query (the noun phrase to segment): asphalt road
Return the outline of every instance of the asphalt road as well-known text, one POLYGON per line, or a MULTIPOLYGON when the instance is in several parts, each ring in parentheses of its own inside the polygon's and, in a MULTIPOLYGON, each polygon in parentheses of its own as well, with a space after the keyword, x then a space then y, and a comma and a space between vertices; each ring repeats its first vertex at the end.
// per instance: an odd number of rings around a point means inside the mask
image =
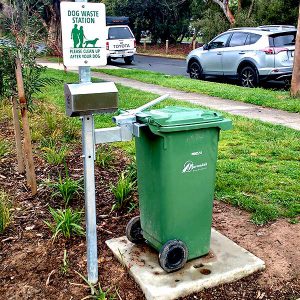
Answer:
POLYGON ((137 69, 158 72, 170 75, 178 75, 189 76, 186 72, 186 65, 185 60, 175 59, 156 57, 145 56, 139 55, 135 55, 135 61, 130 65, 126 65, 122 59, 113 60, 111 64, 120 67, 124 68, 137 69))
MULTIPOLYGON (((189 75, 186 71, 186 61, 182 59, 175 59, 159 57, 155 57, 139 55, 135 55, 135 61, 130 65, 126 65, 122 59, 113 60, 111 64, 118 67, 132 69, 138 69, 157 72, 163 73, 169 75, 180 75, 184 76, 189 77, 189 75)), ((262 87, 269 89, 288 89, 288 86, 286 86, 285 82, 277 81, 266 82, 262 83, 262 87)), ((237 80, 231 80, 227 78, 206 77, 206 81, 222 82, 234 84, 238 84, 237 80)))

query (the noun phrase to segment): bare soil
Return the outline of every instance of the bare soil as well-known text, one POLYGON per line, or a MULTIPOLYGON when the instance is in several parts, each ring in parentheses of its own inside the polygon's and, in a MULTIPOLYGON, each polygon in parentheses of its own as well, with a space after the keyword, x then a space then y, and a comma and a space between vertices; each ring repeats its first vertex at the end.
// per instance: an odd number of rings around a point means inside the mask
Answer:
MULTIPOLYGON (((51 199, 49 190, 40 183, 38 196, 32 197, 26 185, 26 178, 16 172, 16 158, 11 154, 0 160, 0 188, 10 194, 13 199, 14 210, 12 223, 0 238, 0 300, 25 299, 51 300, 66 299, 81 299, 90 294, 87 286, 75 271, 86 275, 85 237, 74 237, 68 240, 61 237, 52 242, 51 233, 43 221, 51 219, 48 210, 48 205, 58 208, 63 206, 62 200, 51 199), (63 255, 66 248, 68 256, 68 272, 64 275, 62 271, 63 255)), ((182 299, 276 299, 296 299, 300 297, 300 224, 293 225, 284 220, 279 220, 264 226, 256 226, 249 221, 250 217, 248 213, 225 203, 214 202, 213 226, 218 230, 240 245, 253 253, 265 261, 267 266, 266 270, 233 283, 206 290, 182 299)), ((138 214, 138 209, 129 214, 127 209, 121 211, 110 213, 114 199, 109 190, 109 183, 115 182, 120 171, 124 169, 129 160, 120 150, 116 150, 118 159, 109 170, 96 167, 98 241, 100 282, 103 289, 108 289, 116 295, 116 299, 130 300, 144 299, 142 292, 123 267, 119 264, 105 244, 105 240, 124 235, 126 225, 130 218, 138 214)), ((59 172, 64 172, 62 167, 54 167, 47 164, 35 149, 35 159, 37 166, 37 177, 41 183, 47 178, 57 178, 59 172)), ((75 178, 81 177, 83 173, 82 169, 81 150, 80 146, 75 146, 67 161, 70 175, 75 178)), ((4 122, 0 126, 0 135, 12 141, 12 129, 9 124, 4 122)), ((71 207, 83 209, 84 205, 84 197, 80 197, 71 203, 71 207)), ((137 195, 133 195, 136 202, 137 195)))

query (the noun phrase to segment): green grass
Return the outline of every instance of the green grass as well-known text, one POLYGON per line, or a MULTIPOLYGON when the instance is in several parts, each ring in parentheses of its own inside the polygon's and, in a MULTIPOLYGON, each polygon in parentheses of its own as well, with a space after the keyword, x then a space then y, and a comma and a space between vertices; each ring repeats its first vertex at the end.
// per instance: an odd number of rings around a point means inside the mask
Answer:
POLYGON ((126 69, 119 69, 115 70, 109 69, 93 69, 94 71, 101 72, 111 75, 133 79, 148 83, 156 84, 162 86, 184 91, 199 93, 212 96, 239 101, 272 108, 293 112, 300 112, 300 99, 294 98, 291 97, 288 91, 274 90, 259 88, 251 89, 229 84, 204 81, 194 80, 180 76, 172 76, 154 72, 140 70, 126 69))
POLYGON ((71 200, 80 195, 80 194, 83 190, 82 184, 82 180, 75 180, 70 177, 69 176, 67 171, 66 174, 65 178, 62 178, 61 173, 59 176, 57 182, 50 182, 46 184, 51 188, 52 192, 51 197, 56 198, 62 198, 66 206, 68 205, 71 200))
POLYGON ((6 193, 1 190, 0 191, 0 233, 1 235, 4 231, 9 225, 11 221, 11 215, 10 208, 11 210, 11 205, 9 197, 6 193))
POLYGON ((7 141, 0 139, 0 159, 4 157, 9 154, 10 145, 9 144, 7 141))
MULTIPOLYGON (((233 130, 221 132, 219 147, 219 156, 217 172, 215 198, 235 205, 252 212, 252 219, 256 224, 261 224, 279 217, 286 217, 292 220, 300 215, 300 187, 299 183, 300 173, 300 132, 281 126, 277 126, 245 118, 224 114, 232 119, 234 126, 233 130)), ((125 109, 137 107, 157 97, 156 95, 139 91, 131 88, 118 85, 119 93, 119 107, 125 109)), ((63 86, 52 86, 45 89, 41 97, 44 101, 56 104, 60 112, 64 111, 64 105, 63 86)), ((65 82, 74 82, 78 80, 78 75, 52 70, 48 70, 47 74, 61 79, 65 82)), ((114 126, 111 120, 111 115, 98 115, 95 119, 96 128, 114 126)), ((114 144, 124 149, 131 155, 135 155, 134 142, 114 144)), ((159 106, 170 105, 179 105, 193 107, 198 106, 170 99, 163 102, 159 106)))
POLYGON ((85 233, 83 227, 81 226, 82 222, 82 216, 83 212, 79 211, 73 211, 70 207, 64 210, 58 209, 54 209, 49 206, 49 211, 53 219, 53 223, 46 221, 43 222, 49 227, 53 234, 52 238, 55 240, 58 236, 62 235, 68 239, 74 235, 78 235, 83 236, 85 233))

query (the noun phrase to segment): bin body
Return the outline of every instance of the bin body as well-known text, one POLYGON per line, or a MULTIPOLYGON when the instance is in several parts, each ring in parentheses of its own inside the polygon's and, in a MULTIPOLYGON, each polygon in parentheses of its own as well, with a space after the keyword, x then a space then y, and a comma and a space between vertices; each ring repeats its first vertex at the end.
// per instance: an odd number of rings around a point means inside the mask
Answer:
MULTIPOLYGON (((172 120, 168 123, 160 120, 156 123, 156 110, 153 115, 143 116, 138 121, 149 125, 140 128, 140 136, 136 138, 136 148, 141 225, 144 237, 148 243, 158 250, 169 240, 178 239, 185 243, 189 251, 189 260, 206 254, 209 252, 216 168, 220 124, 228 126, 229 120, 220 119, 219 114, 213 122, 204 122, 192 120, 178 121, 178 117, 182 110, 194 115, 196 110, 177 107, 159 110, 159 118, 162 114, 177 115, 176 120, 172 120)), ((187 118, 186 114, 181 117, 187 118)))

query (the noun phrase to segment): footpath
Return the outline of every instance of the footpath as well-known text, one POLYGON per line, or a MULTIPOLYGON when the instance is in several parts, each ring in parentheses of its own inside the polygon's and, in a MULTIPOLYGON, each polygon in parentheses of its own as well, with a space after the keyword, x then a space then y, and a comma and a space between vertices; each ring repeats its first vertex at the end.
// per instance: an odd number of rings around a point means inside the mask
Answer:
MULTIPOLYGON (((160 95, 169 94, 171 98, 189 102, 195 104, 201 105, 211 109, 226 112, 234 115, 246 117, 252 119, 256 119, 261 121, 284 126, 297 130, 300 130, 300 113, 293 113, 275 109, 267 108, 247 103, 214 97, 196 93, 185 92, 152 84, 145 83, 135 80, 104 74, 105 73, 92 72, 92 77, 98 78, 107 81, 111 81, 125 86, 160 95)), ((63 70, 63 65, 61 64, 49 62, 40 62, 40 64, 49 68, 63 70)), ((67 71, 77 72, 77 68, 72 68, 67 71)), ((112 66, 107 68, 118 68, 112 66)))

